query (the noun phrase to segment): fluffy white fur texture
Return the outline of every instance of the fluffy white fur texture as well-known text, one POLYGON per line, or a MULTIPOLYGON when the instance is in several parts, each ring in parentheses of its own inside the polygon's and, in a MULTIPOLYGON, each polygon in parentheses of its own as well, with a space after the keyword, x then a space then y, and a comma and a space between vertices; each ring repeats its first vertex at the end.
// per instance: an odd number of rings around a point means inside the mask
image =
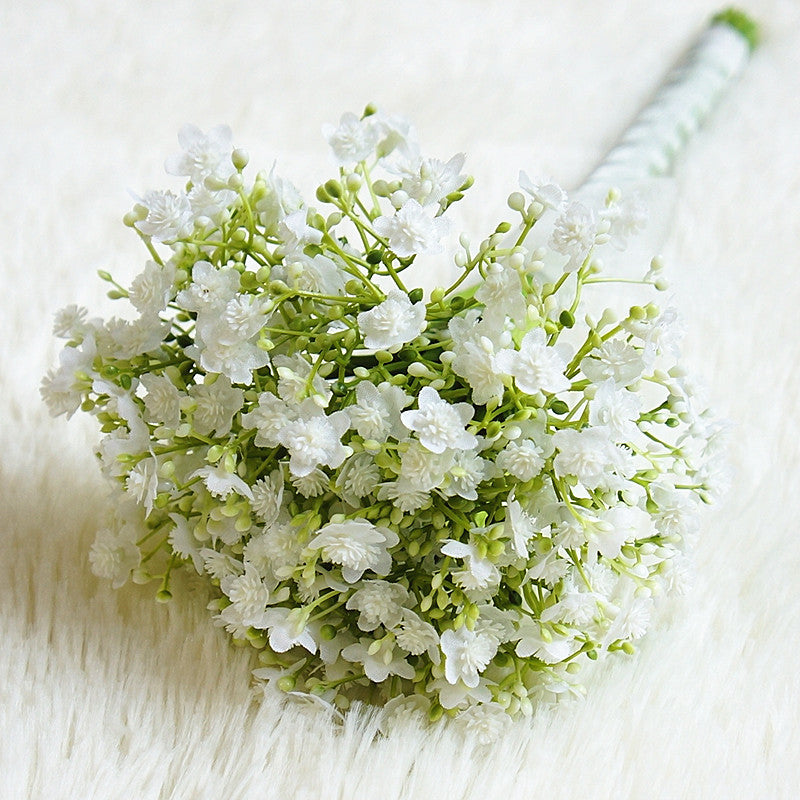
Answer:
POLYGON ((127 586, 116 593, 90 575, 86 556, 103 502, 90 448, 97 437, 91 420, 50 420, 37 395, 40 376, 56 357, 49 324, 54 310, 72 301, 109 313, 95 270, 106 267, 125 282, 141 268, 145 253, 118 221, 132 200, 123 192, 166 186, 160 167, 182 122, 229 123, 256 165, 277 165, 309 195, 332 166, 319 133, 321 124, 371 101, 414 118, 427 151, 442 156, 465 150, 476 182, 459 221, 477 237, 499 218, 520 169, 574 185, 592 167, 712 11, 714 2, 581 0, 291 3, 182 0, 173 3, 0 2, 0 537, 0 796, 5 799, 328 798, 794 798, 800 793, 800 537, 798 527, 800 347, 797 331, 800 302, 800 7, 792 0, 750 0, 749 9, 764 25, 764 41, 744 78, 698 138, 681 167, 666 253, 677 302, 689 323, 685 350, 695 369, 705 374, 714 404, 735 423, 731 452, 736 474, 728 503, 711 514, 698 549, 696 586, 668 627, 649 637, 634 658, 610 661, 592 678, 588 699, 518 723, 492 748, 475 747, 444 726, 379 739, 371 714, 350 714, 342 726, 271 696, 259 705, 249 693, 248 654, 231 647, 204 610, 203 590, 196 587, 166 607, 154 604, 150 587, 127 586))

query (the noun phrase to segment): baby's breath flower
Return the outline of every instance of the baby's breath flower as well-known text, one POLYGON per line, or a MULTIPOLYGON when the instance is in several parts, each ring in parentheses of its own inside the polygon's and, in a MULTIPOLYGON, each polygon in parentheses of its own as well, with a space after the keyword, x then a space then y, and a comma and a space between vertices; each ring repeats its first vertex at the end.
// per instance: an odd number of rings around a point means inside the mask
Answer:
MULTIPOLYGON (((648 628, 658 596, 686 586, 686 545, 698 531, 697 512, 719 489, 722 430, 678 362, 679 329, 673 309, 660 310, 646 298, 627 310, 607 308, 598 319, 583 301, 598 280, 589 261, 595 245, 623 246, 642 222, 636 202, 614 190, 601 210, 569 202, 560 186, 520 175, 520 188, 508 198, 518 223, 502 222, 474 248, 464 235, 452 260, 463 272, 451 286, 425 293, 404 287, 412 260, 443 250, 449 208, 471 184, 461 154, 445 162, 422 154, 410 123, 370 108, 324 129, 340 172, 318 188, 319 212, 273 170, 251 177, 227 127, 180 129, 181 153, 168 159, 167 171, 187 181, 182 192, 151 191, 125 219, 144 237, 149 257, 127 292, 104 271, 111 297, 128 302, 139 316, 96 320, 74 305, 57 314, 54 331, 67 342, 57 365, 42 381, 41 394, 54 414, 84 410, 97 416, 104 434, 96 450, 114 510, 89 553, 93 570, 119 587, 130 576, 158 579, 158 599, 170 599, 172 570, 187 567, 210 584, 212 619, 240 643, 253 642, 264 663, 253 676, 331 709, 374 695, 398 718, 413 707, 435 719, 445 711, 477 741, 492 741, 508 716, 532 714, 534 703, 581 691, 571 671, 605 651, 616 652, 648 628), (565 271, 548 275, 553 258, 538 231, 542 221, 553 230, 548 244, 565 271)), ((661 281, 661 262, 653 261, 642 291, 661 281)))

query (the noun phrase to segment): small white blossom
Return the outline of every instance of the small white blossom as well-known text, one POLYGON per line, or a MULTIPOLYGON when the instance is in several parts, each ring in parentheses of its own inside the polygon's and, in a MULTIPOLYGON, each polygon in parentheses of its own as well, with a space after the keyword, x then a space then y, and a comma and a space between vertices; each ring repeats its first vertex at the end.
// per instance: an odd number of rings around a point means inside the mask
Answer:
POLYGON ((163 311, 172 298, 172 289, 175 278, 175 268, 171 261, 161 266, 153 261, 148 261, 143 272, 134 279, 129 290, 129 298, 134 307, 142 314, 157 314, 163 311))
POLYGON ((170 191, 148 191, 140 202, 148 211, 146 218, 135 223, 136 228, 143 233, 159 241, 168 242, 187 236, 192 232, 194 221, 194 215, 188 197, 182 194, 176 195, 170 191))
POLYGON ((240 389, 232 387, 229 378, 220 375, 213 383, 197 384, 190 387, 188 391, 190 396, 194 399, 196 405, 193 413, 192 422, 194 429, 202 435, 207 436, 213 432, 217 436, 222 437, 229 433, 231 429, 234 415, 240 410, 244 402, 244 392, 240 389))
POLYGON ((479 680, 479 673, 485 669, 497 651, 498 644, 495 638, 485 633, 479 633, 469 630, 465 625, 457 630, 447 630, 442 633, 440 639, 440 645, 445 658, 445 676, 448 683, 455 684, 460 680, 468 687, 477 687, 479 680))
POLYGON ((486 306, 482 316, 492 327, 501 327, 506 316, 515 322, 524 319, 527 307, 519 275, 516 270, 509 267, 503 267, 495 263, 488 268, 486 278, 475 293, 475 298, 486 306))
POLYGON ((194 184, 201 184, 209 175, 224 180, 235 170, 231 161, 232 143, 232 133, 230 127, 223 125, 214 126, 206 134, 194 125, 186 123, 182 126, 178 134, 178 140, 183 152, 168 158, 165 163, 165 169, 169 174, 189 177, 194 184))
POLYGON ((322 406, 326 406, 331 397, 331 391, 329 383, 321 376, 317 374, 311 379, 312 365, 303 355, 298 353, 292 356, 277 356, 272 360, 278 375, 278 393, 282 399, 292 404, 300 404, 305 398, 316 397, 322 406))
POLYGON ((401 186, 406 195, 424 206, 439 204, 449 194, 456 191, 465 183, 466 176, 459 173, 465 162, 465 154, 457 154, 445 162, 438 159, 414 156, 405 161, 396 162, 392 170, 401 176, 401 186))
POLYGON ((89 553, 89 559, 93 573, 98 577, 112 581, 112 588, 120 588, 128 579, 131 572, 139 566, 141 558, 141 553, 136 545, 122 533, 106 528, 99 531, 89 553))
POLYGON ((397 534, 386 528, 380 528, 364 520, 358 519, 337 523, 330 523, 322 527, 308 545, 309 549, 321 549, 324 559, 340 565, 344 579, 349 583, 358 582, 366 569, 383 576, 388 574, 391 568, 391 557, 387 550, 397 544, 399 540, 397 534))
POLYGON ((180 392, 167 375, 163 374, 145 373, 140 377, 140 384, 147 392, 144 401, 149 420, 153 423, 175 429, 179 425, 181 413, 180 404, 181 399, 184 395, 180 392))
POLYGON ((426 328, 425 305, 422 301, 412 304, 407 294, 398 290, 392 290, 384 301, 368 311, 359 313, 357 319, 358 325, 364 337, 364 346, 371 350, 395 350, 419 336, 426 328))
POLYGON ((174 551, 181 557, 191 560, 197 574, 202 574, 204 568, 203 561, 197 539, 194 535, 193 528, 185 517, 176 513, 168 515, 174 524, 169 534, 169 541, 174 551))
POLYGON ((58 310, 54 316, 53 329, 53 334, 59 338, 68 339, 82 339, 88 327, 86 320, 88 311, 85 307, 71 304, 58 310))
POLYGON ((296 409, 292 409, 285 401, 270 392, 264 392, 259 395, 257 405, 249 412, 241 415, 241 421, 244 429, 257 431, 254 441, 256 446, 269 448, 279 446, 281 434, 288 424, 297 418, 296 409))
POLYGON ((363 664, 365 673, 370 680, 375 683, 381 683, 391 675, 397 675, 403 678, 410 679, 414 677, 415 671, 402 655, 394 652, 394 643, 389 640, 384 640, 377 652, 370 654, 369 650, 372 640, 364 638, 359 642, 342 649, 342 657, 349 661, 363 664))
POLYGON ((623 387, 631 385, 641 377, 645 369, 645 361, 643 352, 621 339, 610 339, 589 354, 581 363, 581 368, 586 377, 593 382, 599 384, 605 380, 610 378, 614 380, 617 386, 623 387))
POLYGON ((542 632, 546 629, 533 619, 527 619, 520 623, 518 633, 520 637, 515 649, 517 655, 524 658, 535 657, 548 664, 558 664, 573 654, 580 646, 571 635, 552 633, 548 630, 547 634, 542 632))
POLYGON ((421 254, 434 254, 443 251, 442 239, 448 231, 449 223, 445 218, 431 216, 415 199, 409 199, 392 217, 382 216, 376 219, 373 224, 378 235, 387 239, 390 247, 398 257, 403 258, 421 254))
POLYGON ((360 588, 349 597, 346 605, 346 609, 359 611, 358 627, 363 631, 371 631, 383 624, 388 630, 400 623, 403 612, 403 604, 408 601, 409 597, 408 591, 401 585, 381 580, 364 580, 359 584, 360 588))
POLYGON ((511 719, 504 708, 496 702, 472 704, 466 709, 458 713, 456 717, 456 722, 470 738, 483 745, 488 745, 494 743, 511 723, 511 719))
POLYGON ((283 504, 284 488, 284 478, 281 470, 274 470, 270 475, 257 481, 252 487, 252 498, 251 505, 254 512, 265 526, 270 526, 277 520, 283 504))
POLYGON ((454 579, 457 584, 466 590, 479 592, 496 587, 500 580, 500 573, 496 566, 488 559, 480 556, 476 547, 470 543, 465 543, 455 540, 447 539, 441 547, 441 552, 445 555, 464 560, 466 568, 454 574, 454 579))
POLYGON ((524 482, 529 481, 541 472, 544 465, 544 453, 543 448, 531 439, 522 439, 509 442, 496 458, 496 463, 499 468, 524 482))
POLYGON ((568 272, 573 272, 580 269, 594 245, 597 232, 597 225, 593 212, 581 203, 575 202, 569 204, 556 221, 550 241, 550 246, 559 253, 568 257, 568 261, 564 268, 568 272))
POLYGON ((514 497, 513 489, 507 500, 506 531, 512 544, 514 552, 519 556, 526 559, 529 557, 528 542, 535 533, 534 520, 532 516, 525 512, 520 503, 514 497))
POLYGON ((563 204, 566 200, 566 193, 558 184, 544 180, 532 181, 524 171, 519 172, 519 184, 521 188, 533 198, 533 200, 540 204, 545 208, 550 208, 556 210, 560 209, 563 204))
POLYGON ((222 462, 215 467, 209 466, 200 468, 190 475, 189 478, 201 477, 211 495, 224 499, 234 492, 251 500, 253 496, 249 486, 237 475, 226 470, 222 462))
POLYGON ((466 403, 451 404, 441 398, 436 390, 429 386, 425 386, 420 391, 418 398, 418 410, 405 411, 401 415, 401 419, 406 428, 416 433, 421 443, 433 453, 443 453, 446 449, 463 450, 473 449, 478 444, 476 435, 466 432, 465 427, 474 415, 474 408, 466 403))
POLYGON ((434 627, 423 620, 416 613, 405 607, 402 611, 402 621, 393 630, 398 646, 411 655, 421 655, 425 652, 434 664, 439 664, 440 660, 439 637, 434 627))
POLYGON ((239 273, 231 267, 218 268, 206 261, 199 261, 194 264, 192 271, 192 281, 188 288, 177 294, 176 301, 179 305, 189 311, 214 311, 227 304, 237 293, 240 281, 239 273))
POLYGON ((289 609, 278 607, 271 607, 264 611, 261 621, 264 627, 269 629, 269 643, 272 650, 279 653, 284 653, 296 646, 301 646, 312 653, 316 652, 317 644, 299 613, 301 609, 289 609))
POLYGON ((569 429, 558 430, 552 437, 558 453, 553 461, 557 476, 572 475, 587 489, 591 490, 607 484, 612 472, 624 473, 627 466, 623 452, 615 447, 607 429, 600 427, 592 427, 581 430, 569 429))
POLYGON ((496 365, 494 346, 491 340, 483 335, 478 342, 467 341, 460 347, 452 364, 453 371, 468 382, 472 390, 472 400, 477 405, 484 405, 492 399, 502 400, 505 389, 505 385, 496 365))
POLYGON ((278 435, 278 441, 289 451, 290 457, 289 468, 292 475, 300 477, 308 475, 319 465, 338 468, 352 451, 341 444, 341 437, 349 427, 349 417, 345 411, 338 411, 328 416, 311 401, 307 401, 301 406, 298 418, 285 425, 278 435))
POLYGON ((360 119, 350 111, 342 115, 338 126, 327 124, 323 126, 322 132, 339 164, 343 166, 349 166, 357 163, 367 158, 374 151, 380 136, 380 130, 375 124, 371 116, 360 119))
POLYGON ((361 381, 356 387, 356 403, 346 408, 351 421, 351 427, 355 428, 362 438, 383 442, 390 436, 398 440, 405 438, 408 434, 400 418, 400 412, 414 401, 401 388, 385 382, 375 385, 368 381, 361 381))
POLYGON ((618 388, 614 380, 610 378, 598 385, 596 393, 589 406, 589 421, 591 425, 607 427, 616 443, 627 442, 635 444, 643 443, 644 437, 637 424, 641 411, 641 400, 639 396, 622 388, 618 388))
POLYGON ((518 389, 528 394, 535 394, 541 392, 555 393, 567 390, 570 386, 570 380, 564 375, 570 355, 563 345, 552 346, 548 345, 544 328, 536 328, 527 333, 520 344, 519 350, 506 349, 499 351, 495 357, 496 368, 502 373, 513 376, 518 389))

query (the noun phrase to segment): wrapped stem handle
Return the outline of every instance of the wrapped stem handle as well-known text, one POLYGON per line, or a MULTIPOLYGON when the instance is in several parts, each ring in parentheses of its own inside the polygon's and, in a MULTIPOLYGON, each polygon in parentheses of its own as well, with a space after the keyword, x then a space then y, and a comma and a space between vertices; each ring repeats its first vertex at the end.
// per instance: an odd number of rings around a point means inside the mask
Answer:
POLYGON ((740 11, 728 10, 718 14, 679 64, 671 71, 651 102, 642 110, 601 163, 587 178, 582 189, 636 182, 669 175, 677 158, 695 131, 699 128, 729 87, 743 71, 756 42, 756 25, 740 11))

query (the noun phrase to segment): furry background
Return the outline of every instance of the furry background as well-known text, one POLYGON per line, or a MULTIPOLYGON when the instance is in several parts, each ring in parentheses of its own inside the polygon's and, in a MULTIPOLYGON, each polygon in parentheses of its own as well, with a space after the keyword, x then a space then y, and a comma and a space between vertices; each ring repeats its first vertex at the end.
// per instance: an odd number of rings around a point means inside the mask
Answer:
POLYGON ((139 3, 1 0, 0 5, 0 690, 0 797, 20 798, 383 798, 794 798, 800 790, 800 630, 798 502, 800 386, 798 316, 800 305, 800 4, 791 0, 750 0, 749 9, 764 27, 764 42, 743 79, 694 143, 679 172, 676 208, 664 249, 677 303, 689 324, 684 350, 694 369, 705 375, 715 407, 735 422, 731 453, 736 474, 730 498, 709 516, 697 555, 697 584, 668 627, 648 637, 634 658, 609 661, 591 680, 588 699, 517 724, 492 749, 474 747, 443 726, 376 740, 374 718, 350 713, 343 727, 269 695, 260 705, 249 692, 249 654, 233 649, 207 615, 201 588, 191 586, 167 607, 154 604, 151 587, 127 586, 117 593, 91 576, 86 557, 103 501, 90 447, 97 437, 92 419, 51 420, 38 397, 38 382, 59 348, 49 333, 54 310, 73 301, 109 313, 96 269, 107 268, 124 284, 143 266, 145 251, 119 221, 132 202, 125 192, 170 186, 161 169, 181 123, 230 124, 256 167, 273 163, 309 196, 332 168, 319 127, 370 101, 414 119, 425 151, 442 157, 464 150, 477 183, 460 210, 460 223, 477 237, 500 218, 520 168, 574 186, 599 159, 714 9, 713 1, 542 0, 264 3, 193 0, 139 3))

